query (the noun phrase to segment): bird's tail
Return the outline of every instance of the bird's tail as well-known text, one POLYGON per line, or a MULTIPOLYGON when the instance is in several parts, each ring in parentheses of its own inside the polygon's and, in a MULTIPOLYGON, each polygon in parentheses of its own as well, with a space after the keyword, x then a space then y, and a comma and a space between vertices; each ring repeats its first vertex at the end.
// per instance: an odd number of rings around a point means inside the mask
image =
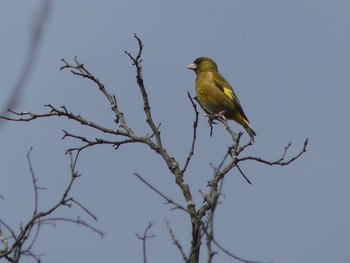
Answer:
POLYGON ((256 134, 250 125, 248 121, 245 121, 245 124, 243 126, 248 134, 251 138, 254 143, 254 136, 256 136, 256 134))

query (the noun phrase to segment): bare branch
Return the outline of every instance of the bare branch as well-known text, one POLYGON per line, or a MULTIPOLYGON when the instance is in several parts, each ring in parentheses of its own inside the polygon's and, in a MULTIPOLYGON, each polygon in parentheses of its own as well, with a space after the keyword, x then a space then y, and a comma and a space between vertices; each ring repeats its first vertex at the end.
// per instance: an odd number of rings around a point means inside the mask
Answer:
POLYGON ((31 173, 32 181, 34 188, 34 193, 35 197, 34 202, 34 208, 33 215, 34 217, 37 213, 38 205, 38 188, 36 182, 37 184, 37 178, 36 180, 35 175, 33 170, 32 163, 30 157, 30 153, 31 153, 33 148, 32 148, 28 151, 27 156, 27 157, 30 173, 31 173))
MULTIPOLYGON (((204 196, 204 198, 207 204, 207 210, 210 210, 206 218, 206 220, 201 222, 201 226, 202 230, 206 237, 206 241, 208 256, 207 263, 211 263, 215 254, 218 252, 213 251, 212 246, 212 242, 222 251, 229 256, 235 259, 245 263, 259 263, 259 262, 247 260, 237 256, 222 247, 216 240, 214 236, 214 217, 216 209, 218 204, 220 204, 219 199, 222 195, 223 183, 224 177, 220 180, 220 184, 217 189, 217 185, 210 185, 210 190, 209 194, 204 196)), ((204 205, 200 208, 202 209, 204 205)))
POLYGON ((171 204, 175 206, 170 210, 178 209, 182 210, 188 213, 189 213, 188 209, 185 208, 179 204, 175 202, 171 199, 166 196, 158 190, 143 178, 138 174, 136 173, 134 173, 135 176, 150 188, 164 199, 166 200, 166 204, 171 204))
POLYGON ((135 65, 136 71, 136 78, 143 100, 144 107, 144 111, 146 116, 146 121, 150 127, 156 139, 157 145, 161 148, 162 148, 162 144, 161 139, 160 132, 154 122, 152 117, 150 103, 149 105, 148 95, 145 88, 142 76, 142 68, 141 64, 142 60, 141 57, 143 49, 143 45, 139 37, 135 34, 134 35, 135 39, 137 40, 139 49, 138 54, 134 58, 129 52, 125 51, 125 52, 133 62, 134 67, 135 65))
POLYGON ((262 263, 262 262, 247 260, 237 256, 233 254, 224 248, 216 241, 214 237, 212 239, 214 244, 222 251, 227 255, 234 259, 238 260, 245 263, 262 263))
POLYGON ((187 263, 188 259, 185 253, 184 252, 182 247, 180 243, 176 238, 170 225, 170 222, 166 219, 165 219, 168 230, 173 243, 178 249, 180 252, 185 263, 186 261, 187 263))
POLYGON ((119 130, 109 129, 101 126, 84 118, 80 115, 73 114, 68 112, 67 108, 64 106, 61 107, 61 110, 55 107, 50 104, 44 105, 44 106, 50 109, 50 112, 41 114, 37 114, 30 112, 22 112, 20 113, 10 110, 9 111, 19 118, 11 117, 0 116, 0 118, 11 121, 24 122, 28 122, 36 119, 52 117, 65 117, 81 124, 95 129, 108 134, 126 136, 130 136, 128 132, 126 132, 119 130))
POLYGON ((0 251, 0 256, 2 253, 6 253, 8 250, 8 242, 7 238, 3 236, 3 233, 0 226, 0 242, 2 243, 3 247, 0 251))
POLYGON ((182 176, 184 176, 184 174, 189 164, 194 153, 197 132, 198 120, 199 113, 197 109, 197 105, 194 102, 189 92, 187 92, 188 97, 191 102, 193 108, 195 113, 195 119, 193 125, 193 137, 191 147, 187 158, 184 166, 182 170, 181 171, 182 176))
MULTIPOLYGON (((107 144, 114 145, 116 149, 117 147, 123 144, 133 142, 140 142, 149 146, 153 151, 162 156, 162 157, 175 177, 175 180, 177 184, 181 189, 185 198, 187 206, 193 218, 196 216, 196 212, 192 196, 190 192, 188 184, 184 181, 177 161, 167 153, 167 152, 162 146, 160 138, 160 133, 159 129, 160 125, 155 126, 150 113, 150 109, 147 95, 143 83, 141 71, 141 59, 142 45, 138 37, 135 38, 138 39, 139 47, 139 52, 135 59, 130 55, 134 60, 138 72, 137 79, 142 96, 144 100, 144 105, 146 116, 146 120, 149 124, 153 133, 151 136, 136 136, 126 124, 122 113, 118 111, 117 113, 117 118, 121 123, 121 127, 126 131, 108 129, 85 119, 78 115, 71 113, 63 105, 60 110, 50 105, 45 105, 50 109, 50 113, 40 114, 36 114, 29 112, 19 113, 12 111, 15 116, 10 118, 2 116, 1 118, 13 121, 30 121, 38 118, 62 116, 107 134, 123 136, 129 138, 129 139, 121 141, 111 141, 100 139, 93 141, 82 136, 78 136, 65 132, 64 138, 67 137, 78 139, 86 143, 84 146, 76 148, 69 149, 68 152, 77 151, 76 159, 82 150, 94 145, 103 144, 107 144), (151 137, 156 137, 156 143, 152 141, 151 137)), ((71 69, 75 74, 94 81, 98 86, 100 90, 104 90, 104 86, 99 82, 97 78, 93 77, 89 71, 75 58, 74 61, 76 65, 71 65, 64 60, 65 65, 61 69, 71 69)), ((113 100, 115 101, 115 97, 113 96, 113 100)))
POLYGON ((80 207, 82 209, 88 214, 96 221, 98 221, 97 217, 91 212, 80 203, 75 200, 76 199, 71 198, 68 200, 74 203, 80 207))
POLYGON ((11 235, 11 239, 16 239, 16 235, 13 229, 6 223, 0 218, 0 227, 1 225, 5 227, 5 228, 11 235))
POLYGON ((83 226, 91 230, 96 233, 102 238, 105 236, 105 233, 102 231, 92 226, 84 221, 82 221, 79 217, 76 219, 67 218, 57 217, 50 217, 42 219, 41 219, 40 223, 41 225, 46 224, 51 224, 55 223, 59 221, 65 222, 72 223, 83 226))
POLYGON ((293 162, 297 159, 304 153, 306 152, 307 147, 308 143, 308 139, 307 138, 304 142, 303 148, 301 150, 298 154, 286 161, 283 160, 285 160, 285 156, 288 150, 291 145, 291 143, 288 144, 284 149, 282 156, 278 160, 274 161, 268 161, 263 159, 259 157, 251 157, 253 156, 244 157, 237 159, 237 163, 240 162, 248 160, 253 160, 262 163, 272 166, 276 165, 283 166, 289 165, 289 164, 293 162))
POLYGON ((96 138, 93 140, 88 139, 85 137, 78 135, 74 135, 64 130, 63 129, 64 135, 62 139, 69 137, 80 140, 82 142, 86 144, 80 147, 70 148, 66 150, 66 154, 75 151, 80 152, 85 149, 89 147, 92 147, 96 145, 111 145, 116 149, 118 149, 121 145, 129 143, 141 142, 139 140, 135 139, 129 139, 121 141, 115 141, 105 140, 100 138, 96 138))
POLYGON ((149 224, 145 230, 143 236, 141 236, 136 233, 135 234, 141 241, 142 239, 143 247, 143 255, 144 261, 142 262, 147 263, 146 248, 146 240, 152 238, 156 237, 154 236, 156 235, 148 235, 148 231, 151 229, 154 224, 151 222, 149 222, 149 224))
POLYGON ((237 163, 236 166, 240 173, 247 182, 248 183, 251 185, 252 185, 251 181, 249 180, 242 170, 238 165, 237 163))
POLYGON ((53 223, 56 221, 64 221, 78 224, 86 227, 103 236, 105 234, 78 218, 76 219, 53 217, 49 218, 59 207, 66 206, 70 207, 74 204, 76 204, 96 220, 98 219, 87 209, 71 197, 68 197, 74 181, 80 176, 75 170, 76 160, 70 155, 71 180, 62 195, 59 201, 52 206, 48 210, 40 212, 38 211, 39 207, 39 200, 38 189, 43 189, 37 186, 37 181, 32 164, 30 156, 32 150, 31 148, 27 155, 28 162, 34 188, 35 197, 35 201, 32 218, 25 224, 20 226, 20 231, 18 235, 6 224, 0 218, 0 224, 4 226, 11 234, 13 239, 12 245, 9 248, 7 239, 1 239, 3 245, 6 250, 4 249, 0 251, 0 258, 5 258, 11 262, 18 262, 21 256, 29 256, 39 262, 41 257, 31 252, 31 250, 38 237, 42 225, 49 223, 53 223), (36 232, 32 235, 33 230, 36 232))
POLYGON ((230 127, 227 122, 227 119, 222 118, 218 117, 215 118, 220 121, 224 126, 228 132, 230 134, 233 141, 237 143, 235 144, 239 144, 239 140, 242 135, 242 133, 236 134, 230 127))
POLYGON ((109 93, 105 87, 102 82, 101 82, 89 72, 85 66, 79 62, 77 57, 76 57, 72 60, 75 62, 75 66, 68 63, 65 59, 61 59, 61 61, 66 65, 62 67, 61 66, 60 70, 66 69, 70 69, 72 74, 80 76, 84 78, 86 78, 92 81, 97 85, 99 89, 104 95, 107 99, 111 107, 111 109, 114 113, 116 117, 116 122, 118 123, 119 121, 121 127, 131 136, 133 135, 133 132, 131 128, 127 125, 122 112, 118 109, 116 97, 113 94, 113 96, 109 93))

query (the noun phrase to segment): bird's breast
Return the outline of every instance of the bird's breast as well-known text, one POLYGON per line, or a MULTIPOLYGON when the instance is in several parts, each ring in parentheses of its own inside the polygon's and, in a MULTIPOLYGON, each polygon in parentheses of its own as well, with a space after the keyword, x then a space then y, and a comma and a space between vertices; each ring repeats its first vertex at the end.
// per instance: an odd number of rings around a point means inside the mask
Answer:
POLYGON ((195 91, 196 97, 201 106, 204 110, 214 114, 218 113, 222 111, 233 111, 235 108, 234 104, 216 85, 212 78, 210 72, 205 74, 203 73, 198 74, 196 81, 195 87, 195 91))

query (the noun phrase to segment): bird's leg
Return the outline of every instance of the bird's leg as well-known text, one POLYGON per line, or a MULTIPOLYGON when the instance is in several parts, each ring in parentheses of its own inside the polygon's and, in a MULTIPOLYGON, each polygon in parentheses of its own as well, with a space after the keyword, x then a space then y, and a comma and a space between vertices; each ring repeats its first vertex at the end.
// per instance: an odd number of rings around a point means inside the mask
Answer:
POLYGON ((226 121, 227 120, 224 114, 226 111, 224 110, 221 111, 217 113, 218 118, 219 118, 226 121))

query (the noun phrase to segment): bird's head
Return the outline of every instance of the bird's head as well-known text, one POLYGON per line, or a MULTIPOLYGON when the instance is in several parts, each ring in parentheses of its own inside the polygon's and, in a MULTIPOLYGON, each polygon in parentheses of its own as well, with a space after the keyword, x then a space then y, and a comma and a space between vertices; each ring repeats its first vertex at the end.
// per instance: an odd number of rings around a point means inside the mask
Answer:
POLYGON ((192 70, 197 74, 204 71, 210 71, 215 70, 213 71, 218 71, 218 69, 216 63, 211 59, 207 57, 198 57, 194 62, 187 66, 188 69, 192 70))

